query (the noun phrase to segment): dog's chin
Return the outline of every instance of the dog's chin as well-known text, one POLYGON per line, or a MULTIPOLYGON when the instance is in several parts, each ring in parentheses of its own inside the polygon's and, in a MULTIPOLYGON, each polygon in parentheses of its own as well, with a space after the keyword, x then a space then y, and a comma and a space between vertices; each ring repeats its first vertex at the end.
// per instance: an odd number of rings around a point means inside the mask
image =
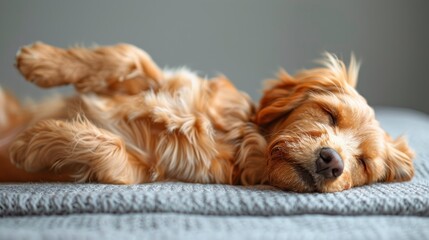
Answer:
POLYGON ((293 165, 293 168, 296 174, 302 182, 305 187, 299 192, 312 192, 317 191, 316 185, 316 181, 314 177, 309 170, 299 165, 293 165))
POLYGON ((290 176, 286 178, 280 177, 276 177, 276 175, 271 175, 270 180, 270 184, 279 188, 283 190, 304 193, 309 193, 316 192, 323 193, 338 192, 349 189, 352 185, 341 180, 335 179, 326 179, 322 177, 317 175, 314 171, 310 170, 303 166, 296 164, 288 164, 287 168, 289 171, 285 170, 284 172, 290 174, 290 176))
POLYGON ((286 191, 301 192, 301 193, 316 192, 318 191, 317 184, 316 180, 313 174, 309 170, 302 166, 297 164, 290 164, 290 162, 286 163, 284 160, 274 163, 270 163, 271 167, 269 171, 269 184, 276 187, 286 191))

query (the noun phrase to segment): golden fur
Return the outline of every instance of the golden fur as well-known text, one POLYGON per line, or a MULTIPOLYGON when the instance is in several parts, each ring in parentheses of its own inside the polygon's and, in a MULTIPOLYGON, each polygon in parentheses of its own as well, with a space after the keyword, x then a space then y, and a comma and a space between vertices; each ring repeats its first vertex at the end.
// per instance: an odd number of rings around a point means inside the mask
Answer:
POLYGON ((123 184, 130 184, 159 181, 180 181, 201 183, 250 184, 268 183, 286 190, 302 192, 331 192, 380 181, 407 181, 413 176, 412 153, 403 137, 393 141, 380 127, 372 110, 354 88, 357 81, 358 65, 353 57, 348 69, 335 56, 327 54, 323 68, 302 71, 293 77, 282 71, 266 90, 257 111, 247 95, 237 90, 227 78, 222 76, 211 79, 203 79, 187 69, 160 70, 148 54, 132 45, 122 44, 91 49, 79 48, 61 49, 41 43, 36 43, 21 49, 17 56, 17 67, 26 79, 42 87, 52 87, 67 84, 74 85, 79 94, 68 98, 57 98, 24 107, 2 90, 0 97, 0 154, 0 164, 8 167, 7 173, 0 173, 0 181, 66 180, 66 177, 57 178, 50 173, 61 172, 71 176, 68 180, 123 184), (325 177, 315 172, 315 162, 322 147, 334 148, 344 163, 344 172, 338 177, 325 177), (28 174, 8 166, 7 154, 16 167, 29 172, 48 172, 44 175, 28 174))

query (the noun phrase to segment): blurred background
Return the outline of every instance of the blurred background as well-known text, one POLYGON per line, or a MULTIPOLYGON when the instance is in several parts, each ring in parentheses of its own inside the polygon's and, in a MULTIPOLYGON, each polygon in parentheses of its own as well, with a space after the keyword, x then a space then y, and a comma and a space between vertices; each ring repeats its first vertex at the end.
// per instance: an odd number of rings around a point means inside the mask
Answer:
MULTIPOLYGON (((14 92, 21 98, 39 98, 54 92, 39 89, 23 80, 13 66, 15 54, 20 46, 39 41, 63 47, 81 44, 88 46, 128 42, 146 50, 160 66, 176 67, 185 65, 205 76, 211 77, 221 73, 229 77, 238 88, 250 94, 255 101, 261 96, 263 80, 274 76, 281 66, 292 74, 303 68, 315 67, 314 60, 319 58, 324 51, 333 52, 348 62, 352 50, 362 62, 358 89, 372 106, 384 105, 413 108, 429 114, 429 73, 429 7, 429 0, 363 0, 359 1, 337 0, 312 1, 306 0, 287 1, 229 0, 205 1, 195 0, 101 1, 79 0, 70 1, 60 0, 17 1, 0 1, 0 85, 14 92)), ((54 91, 67 92, 71 90, 69 86, 54 91)))

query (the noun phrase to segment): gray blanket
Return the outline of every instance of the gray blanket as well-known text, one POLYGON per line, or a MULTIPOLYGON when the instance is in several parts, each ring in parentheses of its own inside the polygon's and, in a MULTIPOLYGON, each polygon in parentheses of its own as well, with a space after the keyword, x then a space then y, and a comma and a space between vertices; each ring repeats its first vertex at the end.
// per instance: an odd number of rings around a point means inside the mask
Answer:
POLYGON ((394 136, 404 133, 417 153, 415 162, 416 176, 411 182, 400 183, 380 184, 355 188, 344 192, 327 194, 300 194, 280 191, 270 186, 255 186, 251 187, 178 183, 160 183, 126 186, 94 184, 0 184, 0 239, 130 239, 226 239, 282 239, 286 238, 317 239, 339 238, 344 239, 428 239, 429 232, 429 117, 411 110, 382 108, 377 110, 377 115, 384 128, 394 136))

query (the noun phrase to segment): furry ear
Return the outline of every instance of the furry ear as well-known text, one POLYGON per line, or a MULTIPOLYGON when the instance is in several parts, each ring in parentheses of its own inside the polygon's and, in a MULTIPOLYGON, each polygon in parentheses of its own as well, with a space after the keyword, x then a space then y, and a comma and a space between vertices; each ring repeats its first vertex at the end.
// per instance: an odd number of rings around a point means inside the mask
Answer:
POLYGON ((296 86, 298 85, 298 81, 290 76, 285 70, 281 70, 278 75, 278 80, 273 80, 268 83, 268 89, 264 93, 264 95, 260 102, 259 110, 256 116, 256 121, 258 125, 264 125, 278 118, 287 114, 292 110, 298 106, 306 97, 305 91, 297 91, 296 86))
POLYGON ((406 181, 410 180, 414 176, 414 172, 413 161, 414 153, 410 147, 409 147, 405 138, 401 137, 395 140, 393 140, 387 135, 385 162, 387 171, 386 176, 386 181, 390 182, 399 181, 406 181))

